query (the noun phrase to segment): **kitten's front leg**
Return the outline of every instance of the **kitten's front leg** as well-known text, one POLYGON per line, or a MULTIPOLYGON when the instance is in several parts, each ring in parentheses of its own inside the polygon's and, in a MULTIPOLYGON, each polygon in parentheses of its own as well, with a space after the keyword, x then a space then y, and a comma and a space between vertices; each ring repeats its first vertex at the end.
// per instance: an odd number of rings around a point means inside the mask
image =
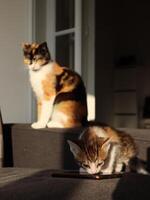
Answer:
POLYGON ((116 162, 118 150, 118 145, 113 145, 111 148, 111 149, 109 153, 109 160, 107 165, 108 166, 104 168, 100 171, 104 174, 112 174, 114 170, 114 166, 116 162))
POLYGON ((56 97, 54 97, 49 100, 43 100, 41 103, 41 111, 40 116, 37 122, 36 122, 31 125, 32 127, 32 128, 36 129, 45 128, 51 116, 51 112, 52 113, 54 98, 56 97))
POLYGON ((122 171, 123 167, 123 163, 117 163, 115 168, 115 172, 118 173, 122 171))
POLYGON ((102 174, 112 174, 113 172, 113 167, 109 167, 101 170, 102 174))

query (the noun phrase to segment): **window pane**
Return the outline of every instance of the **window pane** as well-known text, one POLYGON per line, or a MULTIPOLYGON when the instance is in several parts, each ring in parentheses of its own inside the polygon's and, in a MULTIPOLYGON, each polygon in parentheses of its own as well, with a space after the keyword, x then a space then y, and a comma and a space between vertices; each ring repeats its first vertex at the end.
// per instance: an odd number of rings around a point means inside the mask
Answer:
POLYGON ((60 65, 68 67, 72 69, 74 68, 74 33, 70 33, 72 34, 69 34, 61 36, 57 36, 56 39, 56 60, 60 65))
POLYGON ((65 30, 63 29, 73 28, 74 26, 74 0, 56 0, 56 31, 65 30))

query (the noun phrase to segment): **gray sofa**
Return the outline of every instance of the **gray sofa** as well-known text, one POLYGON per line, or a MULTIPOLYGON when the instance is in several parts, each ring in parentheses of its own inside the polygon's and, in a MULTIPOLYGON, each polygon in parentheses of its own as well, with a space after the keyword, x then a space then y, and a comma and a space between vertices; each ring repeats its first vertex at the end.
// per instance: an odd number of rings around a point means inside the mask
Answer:
MULTIPOLYGON (((148 175, 129 173, 124 174, 122 178, 118 178, 99 180, 95 180, 71 178, 58 178, 52 176, 53 173, 61 169, 77 169, 77 166, 66 142, 67 139, 76 139, 83 129, 49 129, 35 130, 31 129, 29 124, 17 124, 19 125, 14 125, 4 134, 5 154, 5 164, 7 167, 0 169, 0 199, 13 200, 42 200, 40 199, 49 200, 55 200, 59 199, 66 200, 106 200, 150 200, 150 176, 148 175)), ((136 142, 139 147, 139 157, 147 161, 149 168, 150 152, 150 130, 146 129, 123 129, 134 137, 136 142)))

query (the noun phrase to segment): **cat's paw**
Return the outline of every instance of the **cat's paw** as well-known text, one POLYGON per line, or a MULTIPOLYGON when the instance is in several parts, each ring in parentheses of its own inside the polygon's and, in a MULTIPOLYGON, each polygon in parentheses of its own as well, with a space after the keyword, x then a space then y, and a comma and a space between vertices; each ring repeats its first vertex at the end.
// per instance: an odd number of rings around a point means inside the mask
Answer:
POLYGON ((41 129, 46 127, 45 123, 37 122, 34 123, 30 126, 35 129, 41 129))
POLYGON ((63 128, 63 125, 60 123, 53 121, 51 121, 47 123, 47 127, 50 128, 63 128))

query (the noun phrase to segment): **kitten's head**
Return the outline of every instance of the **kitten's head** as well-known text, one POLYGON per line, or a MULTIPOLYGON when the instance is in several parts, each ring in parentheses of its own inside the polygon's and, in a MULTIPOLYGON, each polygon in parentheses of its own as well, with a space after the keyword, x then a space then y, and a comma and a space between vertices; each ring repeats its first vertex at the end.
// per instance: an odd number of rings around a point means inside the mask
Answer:
POLYGON ((37 71, 41 69, 41 67, 48 63, 51 59, 50 55, 47 45, 47 43, 45 42, 40 44, 36 43, 32 43, 32 44, 27 43, 23 44, 24 61, 24 64, 28 66, 30 70, 37 71))
POLYGON ((98 138, 98 137, 94 139, 89 141, 87 141, 79 140, 75 142, 68 140, 68 143, 70 147, 70 149, 73 154, 75 159, 79 165, 83 170, 84 171, 90 174, 95 174, 100 172, 103 166, 106 159, 107 159, 109 150, 111 145, 110 143, 110 139, 102 138, 98 138))

